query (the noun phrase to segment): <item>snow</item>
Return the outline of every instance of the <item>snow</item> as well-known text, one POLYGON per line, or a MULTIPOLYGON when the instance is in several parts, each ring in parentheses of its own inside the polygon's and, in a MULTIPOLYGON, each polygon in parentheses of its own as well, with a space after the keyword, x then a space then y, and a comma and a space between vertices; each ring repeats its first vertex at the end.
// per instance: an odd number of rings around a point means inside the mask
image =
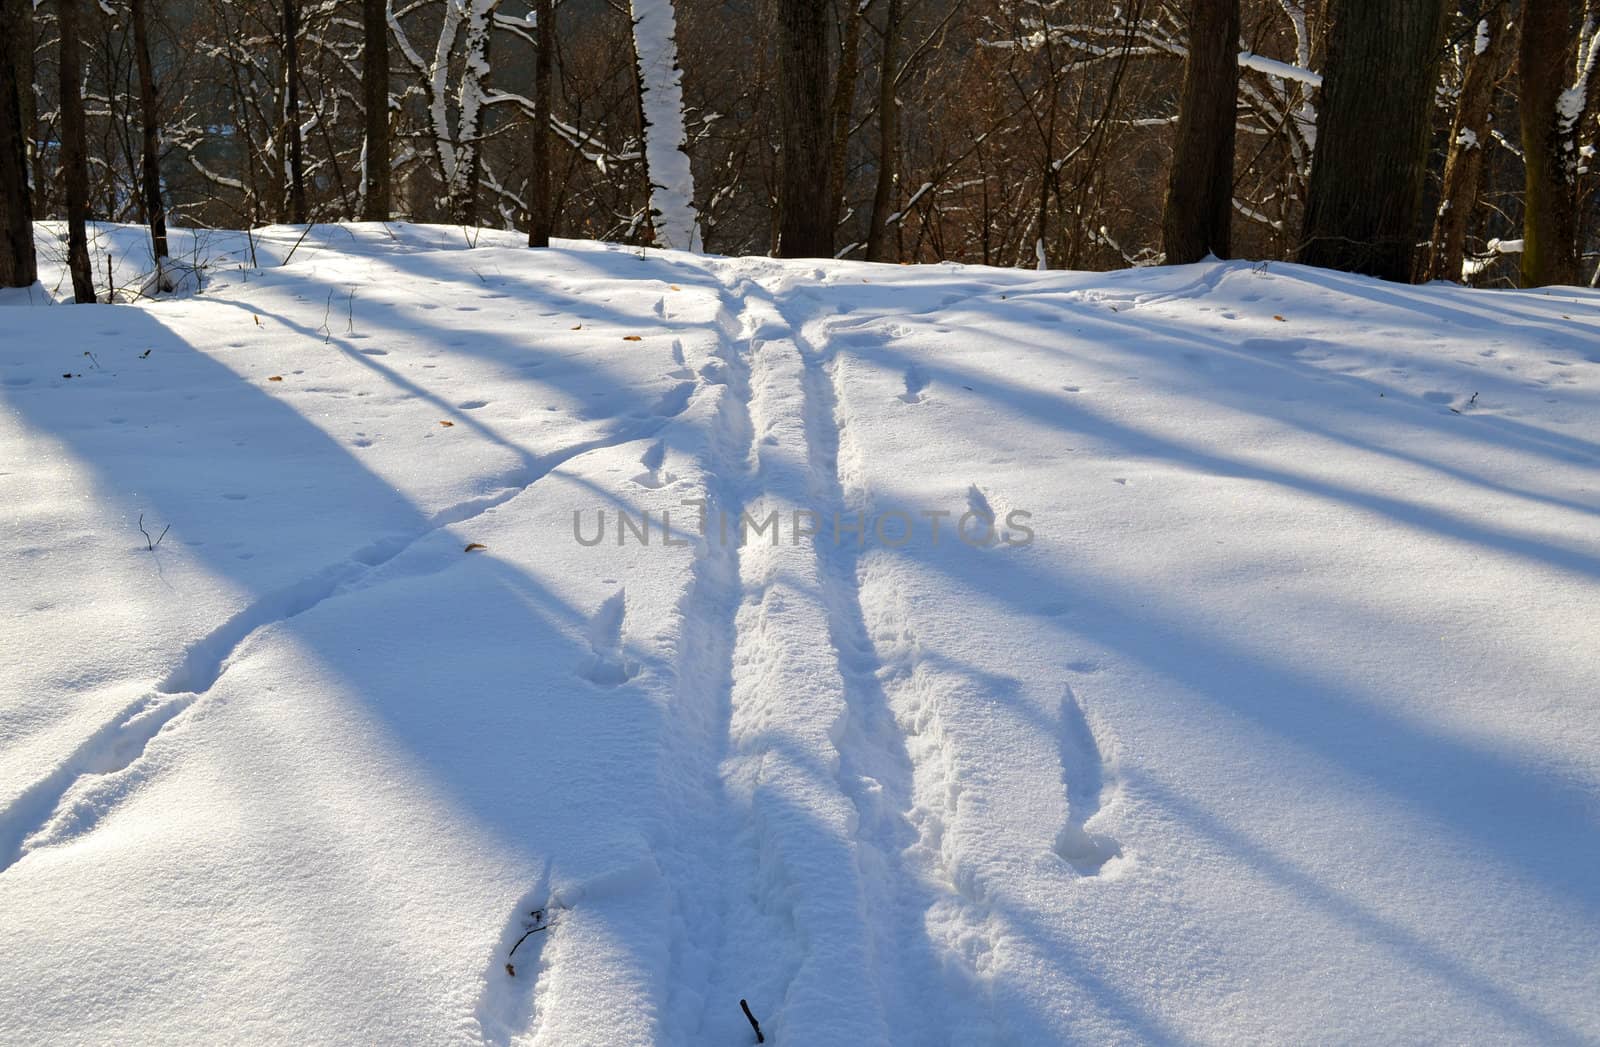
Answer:
POLYGON ((1294 80, 1312 87, 1320 87, 1324 78, 1321 74, 1306 68, 1245 51, 1240 53, 1239 62, 1242 67, 1256 70, 1282 80, 1294 80))
MULTIPOLYGON (((56 229, 41 225, 45 285, 0 297, 0 577, 11 600, 0 640, 0 1042, 749 1044, 744 997, 771 1043, 1593 1042, 1598 1036, 1600 664, 1592 642, 1600 589, 1600 294, 1400 286, 1278 263, 1216 262, 1105 274, 728 259, 570 242, 530 252, 515 234, 437 226, 359 224, 174 235, 174 255, 207 274, 202 294, 114 307, 59 307, 56 229), (650 544, 617 523, 649 513, 650 544)), ((142 232, 100 226, 94 267, 137 286, 142 232)))

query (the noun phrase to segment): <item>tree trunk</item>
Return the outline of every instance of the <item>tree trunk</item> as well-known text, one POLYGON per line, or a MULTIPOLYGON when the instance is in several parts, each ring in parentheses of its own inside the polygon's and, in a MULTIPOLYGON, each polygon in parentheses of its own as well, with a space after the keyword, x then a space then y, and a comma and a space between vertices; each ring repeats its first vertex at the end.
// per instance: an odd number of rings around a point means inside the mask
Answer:
MULTIPOLYGON (((23 75, 25 68, 21 53, 27 39, 23 33, 9 33, 0 39, 0 234, 0 287, 22 287, 30 285, 38 278, 33 240, 31 193, 28 178, 27 135, 21 91, 31 91, 32 85, 23 75)), ((32 8, 28 0, 5 0, 0 5, 0 19, 6 26, 21 27, 25 6, 32 8)))
POLYGON ((648 177, 654 244, 664 248, 698 251, 702 248, 699 221, 694 202, 694 182, 687 144, 681 71, 678 64, 677 28, 673 0, 632 0, 633 32, 640 98, 641 130, 648 177))
POLYGON ((1163 217, 1163 238, 1167 264, 1185 264, 1199 261, 1210 254, 1225 258, 1231 253, 1231 232, 1240 20, 1239 0, 1191 0, 1189 11, 1189 50, 1185 66, 1183 92, 1163 217))
POLYGON ((880 70, 878 167, 870 220, 866 256, 868 261, 891 261, 886 249, 887 229, 886 225, 892 204, 898 152, 898 104, 896 98, 896 81, 898 74, 896 47, 899 35, 901 7, 900 0, 888 0, 882 44, 882 61, 880 70))
POLYGON ((282 57, 284 88, 280 149, 287 149, 287 221, 297 224, 307 222, 307 210, 304 180, 304 161, 299 109, 298 24, 297 0, 282 0, 282 57))
POLYGON ((388 221, 391 209, 391 169, 389 103, 389 31, 387 21, 388 0, 362 0, 363 31, 362 82, 365 126, 362 203, 361 219, 368 221, 388 221))
POLYGON ((778 83, 781 125, 782 161, 778 200, 779 224, 777 255, 781 257, 829 257, 833 254, 829 178, 831 165, 828 114, 827 0, 778 0, 778 83))
POLYGON ((534 76, 534 97, 532 168, 529 191, 530 203, 530 224, 529 243, 531 247, 548 247, 553 230, 554 218, 551 190, 551 155, 552 75, 555 58, 554 45, 553 0, 534 0, 537 23, 535 28, 536 46, 534 76))
POLYGON ((460 0, 466 16, 463 43, 463 66, 458 96, 459 121, 456 142, 454 174, 446 194, 453 221, 466 225, 476 224, 479 187, 482 169, 482 130, 487 96, 485 85, 492 72, 490 57, 494 21, 500 0, 460 0))
POLYGON ((859 45, 864 12, 871 0, 864 4, 853 0, 848 6, 841 49, 840 65, 836 73, 832 103, 832 136, 830 158, 829 191, 832 204, 830 222, 835 230, 842 221, 848 156, 848 150, 857 80, 859 76, 859 45))
POLYGON ((1473 39, 1473 51, 1467 62, 1451 132, 1439 206, 1431 239, 1427 278, 1461 281, 1466 233, 1477 204, 1490 122, 1490 111, 1502 56, 1509 33, 1509 0, 1497 0, 1484 10, 1473 39))
POLYGON ((1576 159, 1572 131, 1559 107, 1576 38, 1568 0, 1522 0, 1519 52, 1520 114, 1525 173, 1524 221, 1521 278, 1524 287, 1578 283, 1578 264, 1576 200, 1576 159))
POLYGON ((1327 39, 1326 72, 1299 260, 1305 263, 1406 282, 1412 278, 1416 242, 1420 236, 1427 153, 1444 21, 1443 0, 1333 0, 1327 39))
POLYGON ((64 185, 68 226, 68 265, 73 285, 75 302, 96 303, 87 243, 88 182, 81 56, 82 29, 79 22, 78 0, 58 0, 60 127, 60 164, 64 185))
POLYGON ((157 95, 148 35, 146 0, 131 0, 131 18, 136 56, 142 129, 141 170, 144 208, 152 239, 153 255, 158 271, 169 253, 164 207, 162 200, 159 160, 160 140, 157 95))

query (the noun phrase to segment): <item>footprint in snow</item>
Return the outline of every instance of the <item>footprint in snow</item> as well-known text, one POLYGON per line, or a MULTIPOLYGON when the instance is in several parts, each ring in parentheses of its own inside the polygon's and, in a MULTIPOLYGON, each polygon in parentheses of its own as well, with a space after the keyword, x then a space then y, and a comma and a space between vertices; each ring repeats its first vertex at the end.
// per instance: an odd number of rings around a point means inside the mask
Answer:
POLYGON ((652 408, 652 413, 661 417, 672 417, 682 413, 687 407, 696 387, 695 382, 683 381, 668 390, 652 408))
POLYGON ((631 482, 648 489, 658 489, 671 483, 677 478, 674 474, 662 471, 665 453, 664 441, 657 441, 642 455, 639 461, 646 471, 633 477, 631 482))
POLYGON ((924 398, 922 392, 930 384, 926 375, 920 368, 913 366, 904 373, 904 383, 905 391, 898 398, 904 402, 914 404, 922 402, 924 398))
POLYGON ((1113 838, 1090 829, 1089 825, 1116 793, 1115 781, 1108 782, 1108 767, 1101 746, 1071 686, 1063 685, 1058 743, 1068 810, 1067 821, 1058 833, 1054 848, 1055 853, 1083 876, 1096 876, 1113 859, 1122 855, 1120 844, 1113 838))
POLYGON ((618 687, 638 675, 639 665, 627 658, 622 648, 622 632, 626 611, 625 589, 620 589, 602 604, 590 625, 589 638, 592 656, 581 674, 590 681, 603 687, 618 687))
POLYGON ((487 406, 490 401, 482 400, 467 400, 458 404, 459 409, 468 411, 480 409, 487 406))

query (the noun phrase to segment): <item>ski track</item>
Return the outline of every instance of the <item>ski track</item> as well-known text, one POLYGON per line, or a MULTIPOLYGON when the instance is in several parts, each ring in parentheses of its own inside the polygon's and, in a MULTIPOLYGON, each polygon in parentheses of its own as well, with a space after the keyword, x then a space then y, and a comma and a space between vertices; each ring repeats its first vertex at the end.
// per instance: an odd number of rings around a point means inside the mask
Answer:
POLYGON ((724 887, 709 995, 692 1043, 742 1035, 734 1001, 747 996, 773 1038, 791 1042, 888 1043, 914 1029, 920 1042, 992 1033, 993 1022, 960 959, 930 937, 924 923, 935 905, 964 905, 951 876, 910 856, 921 835, 911 818, 918 772, 884 690, 884 670, 868 632, 861 600, 857 546, 832 540, 831 516, 850 509, 838 467, 840 412, 828 353, 811 345, 785 307, 782 269, 774 290, 759 276, 739 274, 727 284, 732 428, 722 457, 721 508, 731 520, 728 545, 711 542, 700 579, 714 594, 723 631, 714 644, 727 666, 714 674, 724 699, 721 804, 725 850, 717 864, 724 887), (798 507, 820 512, 823 532, 813 543, 772 542, 756 531, 741 546, 735 538, 741 513, 759 524, 773 511, 784 524, 798 507), (928 1014, 926 986, 939 984, 949 995, 939 1013, 928 1014))
MULTIPOLYGON (((851 773, 841 777, 865 815, 858 837, 865 866, 872 870, 873 910, 886 914, 875 931, 880 948, 879 976, 898 1040, 960 1044, 992 1042, 997 1032, 992 997, 979 978, 975 957, 993 953, 988 910, 956 868, 944 832, 953 815, 961 783, 951 780, 955 742, 940 726, 937 696, 914 703, 928 711, 909 721, 896 714, 896 694, 904 688, 919 690, 923 673, 909 624, 869 614, 863 586, 869 576, 859 544, 817 542, 825 568, 830 609, 829 636, 845 667, 852 715, 845 750, 851 773), (888 623, 899 644, 885 656, 872 635, 888 623), (927 809, 924 797, 942 797, 945 817, 927 809)), ((868 492, 849 489, 839 461, 851 422, 843 405, 843 380, 830 336, 835 320, 824 315, 808 325, 795 324, 805 360, 808 431, 820 510, 872 516, 868 492)))
POLYGON ((226 670, 230 658, 257 632, 305 613, 341 594, 369 587, 382 567, 446 527, 468 522, 519 497, 554 470, 586 453, 651 437, 687 407, 691 398, 675 389, 667 394, 677 410, 535 458, 534 465, 514 470, 492 481, 498 489, 492 494, 467 499, 433 514, 423 528, 408 535, 383 537, 299 581, 259 597, 186 650, 177 664, 149 693, 130 704, 90 736, 64 761, 0 812, 0 876, 30 852, 29 839, 44 832, 49 846, 69 842, 92 830, 110 811, 116 799, 86 797, 74 804, 74 794, 133 768, 159 733, 176 726, 203 701, 226 670))
MULTIPOLYGON (((841 474, 840 378, 828 336, 839 318, 806 317, 785 300, 791 273, 778 265, 753 275, 705 262, 722 298, 715 361, 667 392, 649 418, 534 459, 492 481, 496 490, 437 512, 415 533, 380 538, 301 580, 258 598, 190 647, 155 689, 128 705, 0 814, 0 875, 36 847, 67 842, 91 831, 129 790, 85 803, 82 794, 139 764, 152 740, 199 707, 249 638, 344 594, 382 583, 382 568, 442 529, 474 519, 520 496, 553 470, 585 453, 653 437, 697 403, 696 390, 719 387, 719 398, 698 455, 711 517, 678 610, 683 627, 661 774, 671 814, 652 848, 673 902, 660 1034, 665 1042, 715 1042, 749 1035, 737 1001, 746 996, 772 1039, 795 1043, 888 1043, 914 1033, 918 1042, 986 1041, 995 1037, 994 1001, 979 987, 969 940, 988 938, 982 896, 955 870, 944 817, 917 810, 918 795, 954 793, 949 745, 938 722, 941 686, 926 680, 914 654, 885 665, 872 638, 863 602, 859 546, 830 534, 832 514, 860 511, 841 474), (785 532, 800 507, 819 511, 821 532, 813 542, 738 540, 742 520, 776 511, 785 532), (897 721, 888 686, 929 692, 912 734, 897 721), (681 842, 720 839, 716 849, 681 842)), ((520 946, 514 984, 503 967, 533 911, 549 906, 549 867, 509 915, 489 958, 475 1016, 484 1040, 503 1044, 536 1036, 547 932, 520 946)), ((1070 688, 1062 704, 1061 754, 1070 816, 1057 841, 1057 854, 1089 876, 1118 851, 1116 844, 1083 828, 1103 802, 1103 760, 1070 688)), ((632 676, 620 639, 628 595, 619 587, 591 621, 589 680, 614 687, 632 676)), ((634 483, 653 490, 667 482, 664 440, 646 448, 634 483)), ((929 380, 915 369, 905 374, 906 403, 922 402, 929 380)), ((1168 298, 1206 291, 1229 271, 1221 266, 1168 298)), ((674 379, 691 375, 678 342, 674 379)))

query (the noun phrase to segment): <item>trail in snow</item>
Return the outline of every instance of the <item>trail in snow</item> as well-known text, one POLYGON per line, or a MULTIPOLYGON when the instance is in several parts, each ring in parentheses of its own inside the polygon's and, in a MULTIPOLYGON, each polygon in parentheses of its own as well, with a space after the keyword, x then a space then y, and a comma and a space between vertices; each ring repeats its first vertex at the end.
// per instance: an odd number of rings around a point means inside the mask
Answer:
MULTIPOLYGON (((0 1016, 0 1039, 166 1039, 266 1028, 285 1039, 631 1046, 750 1043, 743 997, 774 1044, 973 1044, 1359 1038, 1363 1030, 1546 1043, 1592 1040, 1593 834, 1592 664, 1581 625, 1594 599, 1592 377, 1593 297, 1397 289, 1291 268, 1251 274, 1242 263, 1093 276, 723 260, 578 248, 461 250, 458 231, 372 231, 343 255, 309 239, 292 266, 195 299, 90 316, 84 346, 0 353, 0 440, 17 515, 0 544, 0 581, 51 580, 23 593, 13 691, 45 695, 0 731, 31 746, 0 821, 0 887, 17 947, 0 980, 31 1012, 0 1016), (133 592, 148 571, 116 534, 132 490, 179 523, 161 561, 168 592, 133 592), (61 652, 60 621, 123 598, 104 629, 112 670, 81 669, 61 652), (954 542, 956 516, 1033 510, 1039 543, 954 542), (894 546, 871 531, 886 509, 949 511, 944 542, 894 546), (328 286, 386 273, 356 306, 348 338, 318 327, 328 286), (208 472, 196 450, 220 432, 273 449, 208 472), (609 512, 601 548, 571 541, 570 509, 609 512), (616 544, 616 514, 649 509, 655 544, 616 544), (253 465, 293 447, 288 481, 247 484, 253 465), (86 347, 113 366, 86 379, 52 380, 86 347), (179 484, 117 456, 122 445, 187 471, 179 484), (818 513, 819 535, 795 542, 796 509, 818 513), (118 957, 131 950, 165 973, 161 987, 118 957), (119 949, 68 950, 109 925, 119 949), (177 657, 125 669, 142 644, 177 657), (710 516, 703 536, 682 500, 701 496, 710 516), (689 545, 660 545, 663 510, 689 545), (160 373, 131 361, 153 343, 160 373)), ((41 309, 40 331, 87 314, 41 309)))
MULTIPOLYGON (((187 649, 151 694, 133 703, 89 738, 69 758, 0 812, 0 875, 37 846, 61 844, 91 831, 110 811, 120 790, 112 777, 135 766, 157 734, 177 726, 213 688, 235 652, 261 630, 296 617, 341 594, 362 589, 380 575, 380 569, 441 530, 469 522, 525 493, 551 472, 581 455, 652 436, 687 406, 688 396, 669 393, 671 410, 659 416, 530 460, 537 464, 502 476, 498 493, 470 499, 434 514, 423 529, 409 535, 381 538, 299 582, 260 597, 187 649)), ((600 627, 611 630, 611 648, 596 647, 596 682, 623 683, 632 673, 614 646, 621 621, 620 593, 616 607, 602 612, 616 620, 600 627)))

